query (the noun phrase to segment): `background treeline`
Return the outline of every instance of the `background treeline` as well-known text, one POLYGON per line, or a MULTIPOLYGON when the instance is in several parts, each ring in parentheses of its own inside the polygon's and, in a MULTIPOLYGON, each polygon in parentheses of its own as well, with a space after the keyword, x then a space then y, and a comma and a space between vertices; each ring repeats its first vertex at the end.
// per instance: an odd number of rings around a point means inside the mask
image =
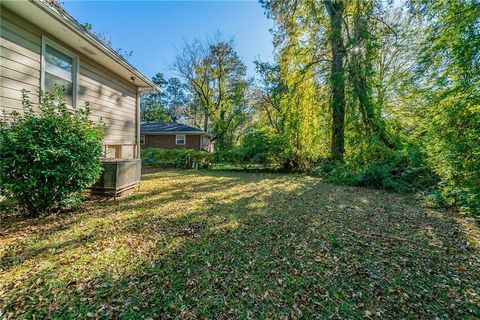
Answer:
POLYGON ((145 96, 142 102, 142 120, 178 121, 201 128, 211 133, 218 152, 216 158, 238 163, 243 162, 292 170, 303 170, 321 174, 338 183, 423 192, 433 204, 453 207, 479 214, 480 207, 480 2, 475 0, 445 1, 412 0, 401 2, 367 0, 324 0, 262 0, 261 4, 274 23, 275 62, 256 62, 256 78, 248 80, 245 66, 236 52, 233 41, 217 36, 210 39, 187 42, 179 52, 172 66, 179 77, 166 80, 160 73, 153 80, 165 89, 163 93, 145 96))

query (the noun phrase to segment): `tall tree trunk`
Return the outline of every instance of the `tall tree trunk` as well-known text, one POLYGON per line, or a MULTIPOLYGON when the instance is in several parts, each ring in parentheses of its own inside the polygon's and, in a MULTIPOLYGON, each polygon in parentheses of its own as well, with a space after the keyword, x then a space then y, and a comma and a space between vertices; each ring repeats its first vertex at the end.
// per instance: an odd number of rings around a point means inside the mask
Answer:
POLYGON ((342 35, 342 30, 344 6, 344 1, 329 0, 331 1, 324 1, 325 6, 330 17, 330 24, 331 28, 330 35, 330 40, 332 56, 331 75, 331 87, 332 127, 331 154, 334 160, 343 160, 345 148, 344 134, 345 110, 345 78, 344 63, 345 53, 342 35))
POLYGON ((208 112, 204 112, 204 121, 203 130, 206 132, 208 132, 208 128, 209 118, 208 112))
POLYGON ((225 112, 224 110, 220 110, 220 117, 218 127, 216 134, 218 135, 218 140, 219 149, 224 150, 225 148, 225 139, 224 135, 225 135, 224 129, 225 123, 225 112))
POLYGON ((376 105, 372 96, 372 82, 371 75, 373 72, 372 61, 373 51, 373 45, 369 43, 371 36, 369 28, 369 18, 372 14, 374 9, 372 4, 357 0, 353 26, 353 48, 350 61, 350 75, 353 88, 353 95, 358 100, 360 112, 366 129, 366 134, 375 134, 387 147, 393 147, 393 144, 389 141, 385 127, 384 121, 381 117, 380 109, 382 105, 376 105))

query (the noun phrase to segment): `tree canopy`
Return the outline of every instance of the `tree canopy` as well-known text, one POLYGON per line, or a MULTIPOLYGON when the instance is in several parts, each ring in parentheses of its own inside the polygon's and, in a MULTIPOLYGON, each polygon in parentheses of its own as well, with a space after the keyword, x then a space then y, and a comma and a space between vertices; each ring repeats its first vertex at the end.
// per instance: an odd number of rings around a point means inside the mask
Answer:
MULTIPOLYGON (((455 1, 410 0, 405 2, 353 0, 260 0, 266 14, 274 23, 273 34, 276 57, 271 62, 256 61, 256 79, 247 79, 245 66, 235 49, 235 43, 220 36, 187 42, 178 52, 172 67, 178 77, 166 80, 160 73, 153 79, 165 91, 143 99, 143 118, 184 122, 209 132, 217 144, 216 149, 224 152, 246 147, 240 154, 270 154, 264 146, 274 146, 275 162, 284 169, 317 172, 339 183, 424 192, 432 203, 456 207, 471 212, 480 212, 480 67, 480 5, 477 0, 455 1), (252 143, 256 139, 265 143, 252 143)), ((261 159, 252 155, 249 159, 261 159)))

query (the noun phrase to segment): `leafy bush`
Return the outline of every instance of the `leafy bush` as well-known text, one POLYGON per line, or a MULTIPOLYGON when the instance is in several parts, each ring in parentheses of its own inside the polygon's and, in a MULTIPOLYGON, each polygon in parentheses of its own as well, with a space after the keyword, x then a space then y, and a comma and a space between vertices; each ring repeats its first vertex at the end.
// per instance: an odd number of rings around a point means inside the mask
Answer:
POLYGON ((281 140, 265 131, 253 131, 245 136, 240 146, 229 150, 220 150, 213 153, 209 153, 202 150, 149 148, 142 150, 141 156, 144 163, 157 166, 184 168, 206 168, 213 164, 235 166, 245 167, 251 165, 256 165, 264 167, 279 166, 282 164, 283 148, 281 140))
POLYGON ((401 189, 401 183, 392 178, 392 174, 390 168, 384 164, 376 162, 363 167, 360 167, 352 162, 344 163, 327 163, 322 164, 317 168, 316 172, 326 176, 330 182, 354 186, 363 186, 386 189, 393 189, 397 190, 401 189))
POLYGON ((236 166, 240 166, 245 165, 244 159, 243 158, 243 154, 241 153, 239 148, 233 148, 235 149, 227 150, 223 150, 215 151, 212 155, 212 163, 216 164, 220 164, 236 166))
POLYGON ((1 194, 8 197, 14 197, 23 208, 32 216, 48 213, 55 209, 63 208, 77 204, 79 200, 80 192, 85 188, 95 182, 101 172, 100 158, 102 154, 102 139, 103 131, 100 125, 94 123, 88 119, 89 113, 88 105, 75 111, 68 110, 61 90, 57 89, 56 94, 40 93, 42 103, 39 106, 39 112, 34 112, 32 104, 27 93, 23 90, 23 97, 24 115, 12 114, 13 122, 9 123, 3 122, 0 127, 0 144, 2 159, 0 164, 1 194))
POLYGON ((255 165, 265 167, 277 167, 282 165, 283 158, 283 146, 280 139, 272 135, 265 131, 255 131, 245 135, 240 146, 229 150, 221 150, 210 153, 201 150, 183 149, 171 149, 149 148, 142 150, 142 159, 144 163, 159 166, 186 168, 205 168, 212 164, 246 167, 250 165, 255 165))
POLYGON ((450 95, 429 107, 424 119, 431 119, 424 124, 427 133, 424 138, 425 142, 424 148, 429 160, 431 168, 441 178, 437 188, 438 193, 437 197, 444 205, 456 207, 466 212, 480 215, 480 93, 478 89, 471 93, 456 93, 450 95))
POLYGON ((283 164, 283 151, 285 146, 280 136, 274 134, 273 133, 265 129, 263 130, 256 130, 246 134, 243 138, 241 145, 238 148, 238 154, 242 163, 249 164, 254 164, 266 166, 278 166, 283 164))
POLYGON ((201 168, 208 167, 212 158, 211 154, 203 150, 183 149, 164 149, 152 147, 142 150, 141 157, 144 163, 157 166, 161 166, 183 168, 201 168))
POLYGON ((286 147, 281 137, 271 132, 268 128, 258 130, 254 130, 244 135, 240 145, 229 150, 224 150, 216 151, 212 154, 211 159, 212 163, 216 164, 220 164, 246 168, 246 167, 253 166, 265 168, 278 167, 283 166, 286 161, 286 147))
POLYGON ((358 159, 348 161, 344 163, 324 161, 320 163, 315 172, 327 177, 329 181, 336 183, 357 186, 362 186, 400 191, 416 191, 432 189, 437 182, 438 179, 426 164, 426 157, 417 147, 406 144, 399 149, 392 149, 376 146, 377 150, 370 150, 370 154, 377 156, 360 160, 358 159))

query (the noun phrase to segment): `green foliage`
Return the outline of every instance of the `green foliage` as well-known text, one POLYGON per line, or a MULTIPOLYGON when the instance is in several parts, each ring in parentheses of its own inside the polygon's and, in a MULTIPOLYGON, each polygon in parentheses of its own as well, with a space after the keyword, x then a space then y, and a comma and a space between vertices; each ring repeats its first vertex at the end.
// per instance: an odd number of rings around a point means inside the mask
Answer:
POLYGON ((425 96, 425 107, 418 111, 416 115, 419 122, 418 130, 423 133, 420 137, 431 167, 441 179, 437 187, 438 197, 444 204, 457 207, 465 211, 480 214, 480 74, 479 70, 480 54, 480 31, 479 27, 480 5, 479 1, 438 1, 434 2, 417 0, 412 2, 419 10, 421 17, 428 21, 418 60, 418 75, 424 90, 419 90, 416 94, 425 96))
POLYGON ((173 77, 168 79, 164 95, 165 96, 164 103, 167 109, 169 114, 173 121, 183 120, 184 121, 188 121, 189 119, 185 117, 187 107, 190 102, 190 98, 187 92, 187 85, 181 82, 178 78, 173 77))
MULTIPOLYGON (((157 121, 170 122, 172 121, 172 117, 166 107, 165 102, 165 92, 157 92, 153 93, 146 93, 142 94, 141 99, 141 121, 157 121)), ((158 73, 151 79, 159 88, 163 89, 167 85, 168 81, 164 77, 162 73, 158 73)))
POLYGON ((0 143, 2 158, 0 164, 1 194, 9 197, 13 197, 33 216, 48 213, 55 209, 67 207, 78 203, 79 195, 82 190, 95 182, 101 172, 100 158, 102 154, 102 144, 103 130, 101 126, 89 120, 89 111, 88 106, 73 111, 68 109, 61 90, 58 88, 56 94, 41 93, 41 103, 39 107, 39 112, 34 112, 33 107, 26 92, 23 92, 23 103, 25 114, 21 116, 16 114, 12 123, 2 123, 0 130, 0 143))
POLYGON ((315 172, 328 178, 330 182, 355 186, 362 186, 392 190, 403 192, 410 191, 431 190, 438 180, 435 174, 431 171, 426 162, 426 156, 419 149, 408 144, 404 144, 401 149, 395 150, 385 148, 382 144, 373 144, 370 149, 365 153, 371 157, 344 162, 336 162, 324 161, 316 168, 315 172), (383 146, 383 150, 379 149, 378 146, 383 146), (372 146, 376 146, 376 150, 373 150, 372 146))
POLYGON ((449 206, 455 206, 463 210, 480 214, 480 95, 477 91, 475 97, 470 93, 460 92, 451 94, 449 96, 428 108, 430 121, 424 123, 427 130, 425 137, 425 151, 428 155, 432 169, 439 176, 441 180, 437 188, 442 202, 449 206))
POLYGON ((213 153, 209 153, 201 150, 183 149, 169 149, 149 148, 142 150, 142 159, 144 163, 159 166, 185 168, 205 168, 212 164, 246 168, 250 166, 265 168, 278 168, 284 166, 289 160, 284 141, 270 130, 265 129, 251 132, 246 134, 239 146, 226 150, 217 150, 213 153))
POLYGON ((162 106, 160 105, 150 105, 148 108, 143 111, 142 110, 141 117, 142 121, 157 121, 168 122, 172 122, 172 118, 168 111, 162 106))
POLYGON ((215 151, 212 155, 212 163, 215 164, 232 166, 237 167, 245 166, 246 165, 244 161, 243 160, 243 155, 240 151, 239 148, 231 148, 233 149, 225 150, 215 150, 215 151))
POLYGON ((285 162, 285 144, 281 137, 275 134, 270 130, 265 129, 253 131, 244 135, 241 145, 237 149, 242 162, 246 164, 253 164, 262 165, 266 167, 273 166, 282 166, 285 162))
POLYGON ((275 22, 274 41, 277 52, 278 73, 266 72, 274 69, 259 68, 260 78, 270 80, 271 85, 264 85, 269 103, 263 124, 274 128, 277 123, 283 124, 278 134, 286 139, 294 167, 308 168, 317 162, 317 170, 334 182, 399 190, 419 190, 431 194, 440 204, 455 207, 471 213, 480 213, 480 71, 480 30, 479 26, 480 6, 479 1, 444 1, 410 0, 405 4, 393 5, 383 1, 355 1, 265 0, 261 2, 267 13, 275 22), (345 81, 333 81, 335 73, 345 76, 345 81), (318 166, 319 159, 337 158, 342 162, 324 161, 318 166), (341 15, 342 25, 335 24, 337 16, 341 15), (280 93, 269 88, 282 88, 280 93), (279 77, 264 77, 273 74, 279 77))
POLYGON ((277 134, 269 128, 265 128, 258 130, 253 130, 245 134, 239 146, 228 150, 218 150, 213 153, 211 159, 213 164, 227 165, 246 168, 252 166, 259 168, 276 168, 285 167, 289 160, 289 153, 285 151, 288 150, 285 141, 277 134))
POLYGON ((179 52, 175 60, 174 68, 186 83, 193 99, 192 104, 192 122, 200 124, 204 131, 210 132, 218 150, 225 150, 233 147, 238 133, 238 128, 242 126, 246 116, 247 106, 247 95, 249 86, 245 65, 236 51, 233 40, 227 41, 218 36, 213 40, 186 42, 183 49, 179 52))
POLYGON ((146 164, 157 166, 166 167, 189 168, 204 168, 209 166, 212 158, 211 154, 203 150, 183 149, 164 149, 151 147, 146 149, 142 150, 141 155, 142 160, 146 164))

